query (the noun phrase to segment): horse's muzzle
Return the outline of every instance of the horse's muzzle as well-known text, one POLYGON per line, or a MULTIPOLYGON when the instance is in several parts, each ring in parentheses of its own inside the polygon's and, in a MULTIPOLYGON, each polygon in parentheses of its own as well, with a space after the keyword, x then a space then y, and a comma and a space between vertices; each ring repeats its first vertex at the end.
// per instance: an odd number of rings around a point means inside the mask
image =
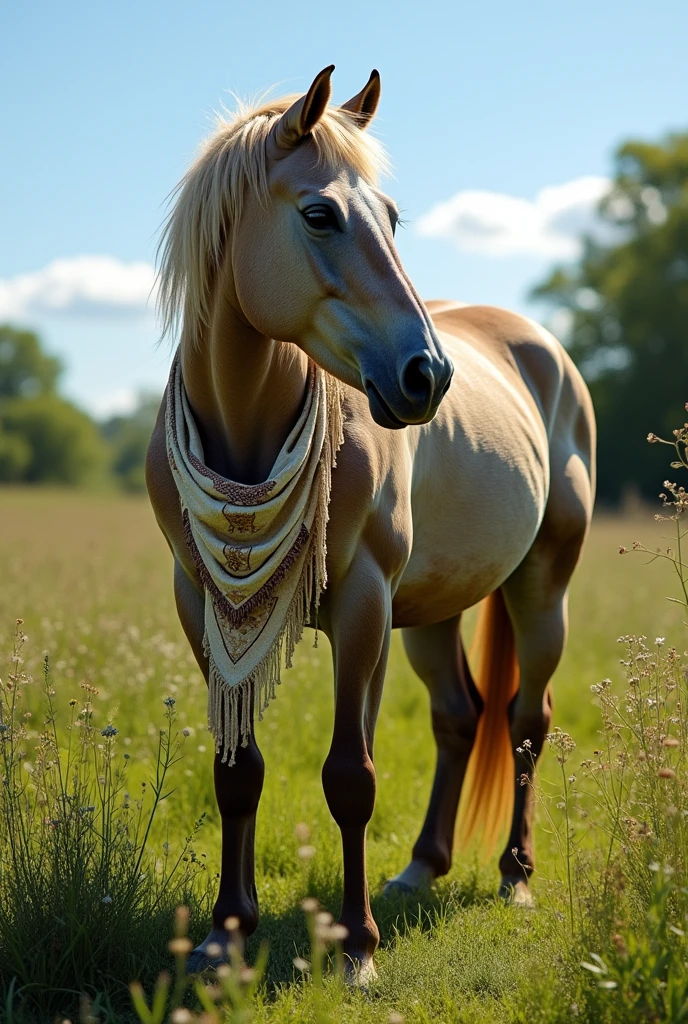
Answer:
POLYGON ((412 424, 419 425, 430 421, 436 413, 440 403, 449 388, 453 373, 453 365, 447 357, 433 359, 428 352, 409 357, 399 373, 397 387, 387 390, 387 397, 383 397, 381 390, 367 377, 365 381, 365 388, 373 420, 387 429, 399 429, 412 424), (393 398, 389 391, 394 391, 393 398))

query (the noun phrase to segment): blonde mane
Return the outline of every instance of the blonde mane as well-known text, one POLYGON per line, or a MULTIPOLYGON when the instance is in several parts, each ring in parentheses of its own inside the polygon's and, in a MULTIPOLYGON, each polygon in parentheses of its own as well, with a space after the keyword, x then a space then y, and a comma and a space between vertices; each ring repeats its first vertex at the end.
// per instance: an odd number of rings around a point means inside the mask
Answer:
MULTIPOLYGON (((172 193, 173 205, 164 226, 158 251, 159 271, 158 305, 162 323, 162 337, 173 335, 182 327, 184 337, 196 339, 200 328, 209 323, 209 306, 213 277, 219 265, 228 235, 240 216, 245 193, 248 188, 262 202, 268 202, 268 165, 267 142, 270 131, 279 118, 298 97, 289 96, 256 106, 242 105, 228 120, 219 115, 215 130, 205 141, 198 156, 172 193)), ((352 115, 340 108, 330 107, 314 127, 311 136, 317 150, 319 163, 334 167, 348 165, 372 185, 387 168, 387 158, 382 145, 367 132, 361 131, 352 115)))

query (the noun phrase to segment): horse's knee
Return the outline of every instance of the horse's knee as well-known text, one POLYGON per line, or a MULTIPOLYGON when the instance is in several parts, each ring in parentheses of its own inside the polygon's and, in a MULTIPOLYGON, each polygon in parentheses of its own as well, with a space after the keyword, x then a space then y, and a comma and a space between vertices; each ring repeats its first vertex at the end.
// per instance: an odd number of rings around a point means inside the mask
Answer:
POLYGON ((552 720, 552 705, 548 686, 543 695, 539 710, 531 710, 520 705, 518 694, 510 709, 510 734, 512 745, 515 751, 523 749, 527 758, 537 758, 541 752, 552 720))
POLYGON ((462 703, 459 707, 433 705, 431 709, 432 725, 434 734, 438 748, 456 754, 470 753, 473 747, 477 733, 480 715, 480 710, 467 703, 462 703))
POLYGON ((221 818, 228 818, 248 816, 257 811, 264 780, 264 760, 260 751, 255 742, 251 741, 246 748, 240 747, 236 754, 236 763, 231 766, 222 762, 221 755, 216 753, 214 765, 214 777, 216 797, 221 818))
POLYGON ((376 778, 374 766, 367 753, 350 752, 332 748, 322 768, 322 782, 327 804, 334 819, 341 828, 365 825, 371 819, 374 807, 376 788, 376 778))

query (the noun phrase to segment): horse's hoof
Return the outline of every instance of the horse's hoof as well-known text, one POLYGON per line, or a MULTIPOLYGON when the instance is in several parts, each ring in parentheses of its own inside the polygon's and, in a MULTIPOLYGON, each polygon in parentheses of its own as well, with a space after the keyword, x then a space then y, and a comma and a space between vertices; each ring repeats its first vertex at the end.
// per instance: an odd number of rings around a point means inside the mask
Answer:
POLYGON ((422 861, 412 861, 401 873, 388 881, 383 889, 383 895, 387 896, 404 895, 412 895, 428 888, 434 880, 434 875, 431 868, 422 861))
POLYGON ((534 907, 534 900, 527 883, 522 877, 503 876, 498 893, 499 897, 511 905, 523 908, 529 909, 534 907))
POLYGON ((345 962, 344 976, 347 986, 366 993, 378 977, 376 969, 372 957, 361 957, 353 955, 346 957, 345 962))
POLYGON ((382 895, 386 897, 393 897, 398 895, 403 896, 412 895, 415 891, 413 887, 398 878, 393 878, 386 883, 382 890, 382 895))
POLYGON ((228 935, 222 931, 213 929, 201 944, 193 949, 186 962, 186 974, 200 974, 208 970, 214 970, 223 964, 229 963, 229 954, 228 935))

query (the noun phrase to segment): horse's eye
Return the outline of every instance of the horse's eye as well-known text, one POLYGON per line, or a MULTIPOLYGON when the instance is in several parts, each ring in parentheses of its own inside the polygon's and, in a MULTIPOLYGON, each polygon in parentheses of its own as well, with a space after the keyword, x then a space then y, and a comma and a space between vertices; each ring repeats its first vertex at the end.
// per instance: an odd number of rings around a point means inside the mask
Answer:
POLYGON ((310 227, 317 230, 339 229, 339 224, 336 216, 332 208, 327 205, 315 205, 309 207, 302 211, 302 215, 310 227))

